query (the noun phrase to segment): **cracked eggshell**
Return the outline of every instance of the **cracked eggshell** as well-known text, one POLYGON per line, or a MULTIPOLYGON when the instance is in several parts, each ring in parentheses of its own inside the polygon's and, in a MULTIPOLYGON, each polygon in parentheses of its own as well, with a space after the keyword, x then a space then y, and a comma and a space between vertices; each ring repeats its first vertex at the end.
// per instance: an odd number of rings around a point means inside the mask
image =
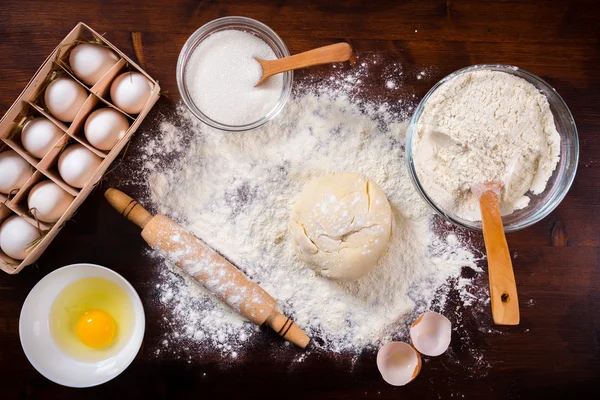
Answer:
POLYGON ((418 352, 409 344, 402 342, 390 342, 381 347, 378 352, 376 362, 383 379, 392 386, 402 386, 407 384, 417 377, 421 369, 421 358, 418 352))
POLYGON ((445 352, 448 348, 451 340, 451 322, 444 316, 435 312, 425 312, 418 317, 412 325, 410 329, 410 335, 413 346, 421 353, 428 356, 438 356, 445 352))

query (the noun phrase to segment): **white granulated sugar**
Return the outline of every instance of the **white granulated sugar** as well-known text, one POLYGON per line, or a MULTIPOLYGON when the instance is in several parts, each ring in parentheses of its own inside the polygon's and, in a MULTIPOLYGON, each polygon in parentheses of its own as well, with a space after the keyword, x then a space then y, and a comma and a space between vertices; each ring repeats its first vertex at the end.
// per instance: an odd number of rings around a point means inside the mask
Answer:
POLYGON ((417 174, 427 193, 443 208, 465 219, 480 220, 479 202, 471 192, 471 187, 478 183, 497 181, 503 184, 500 200, 501 214, 506 215, 527 206, 530 200, 526 193, 539 194, 543 191, 559 160, 560 140, 547 99, 534 86, 523 79, 503 72, 482 70, 459 75, 441 86, 427 101, 417 129, 418 133, 413 145, 417 174))
POLYGON ((212 34, 202 41, 193 52, 185 71, 186 79, 192 99, 198 108, 208 117, 223 124, 234 125, 243 125, 255 122, 270 112, 277 104, 283 88, 283 74, 278 74, 268 79, 258 87, 254 87, 262 75, 262 67, 253 57, 267 60, 276 59, 275 53, 264 41, 248 32, 233 30, 224 30, 212 34))

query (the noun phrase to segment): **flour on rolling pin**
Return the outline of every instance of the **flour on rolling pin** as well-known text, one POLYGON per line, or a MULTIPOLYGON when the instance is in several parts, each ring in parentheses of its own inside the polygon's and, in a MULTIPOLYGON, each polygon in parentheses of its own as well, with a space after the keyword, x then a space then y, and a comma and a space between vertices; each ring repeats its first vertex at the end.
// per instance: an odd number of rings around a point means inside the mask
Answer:
POLYGON ((202 242, 196 237, 168 219, 157 215, 146 227, 142 232, 144 239, 170 261, 179 265, 188 274, 201 282, 207 290, 223 300, 236 311, 246 316, 253 322, 259 325, 263 324, 268 316, 276 306, 276 301, 257 285, 249 286, 245 284, 247 279, 239 270, 230 268, 230 264, 202 242))
POLYGON ((164 253, 180 267, 189 272, 193 278, 219 299, 243 316, 258 325, 269 325, 279 336, 304 349, 311 339, 289 318, 279 312, 275 300, 257 284, 251 281, 233 265, 207 246, 199 239, 182 228, 175 222, 163 215, 153 216, 133 199, 125 194, 115 189, 108 189, 104 194, 110 204, 126 218, 143 229, 142 236, 152 247, 164 253))

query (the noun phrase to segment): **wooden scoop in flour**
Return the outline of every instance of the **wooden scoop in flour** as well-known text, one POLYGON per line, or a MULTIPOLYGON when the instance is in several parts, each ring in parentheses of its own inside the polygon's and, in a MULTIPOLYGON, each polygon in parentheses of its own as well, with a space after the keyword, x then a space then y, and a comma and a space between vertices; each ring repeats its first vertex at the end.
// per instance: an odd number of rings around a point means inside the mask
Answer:
POLYGON ((108 189, 105 193, 106 200, 125 217, 142 228, 142 236, 145 241, 187 272, 215 296, 245 317, 258 325, 267 324, 282 337, 303 349, 308 345, 310 338, 289 318, 277 311, 276 301, 257 284, 251 281, 234 266, 196 237, 185 230, 176 223, 164 215, 152 215, 134 200, 122 192, 114 189, 108 189))
POLYGON ((350 64, 354 64, 354 58, 351 46, 347 43, 339 43, 322 47, 279 59, 270 60, 266 60, 255 58, 262 67, 262 76, 255 86, 259 86, 269 77, 276 74, 291 70, 299 69, 311 66, 337 62, 344 62, 350 60, 350 64))
POLYGON ((503 227, 499 206, 499 197, 502 184, 494 182, 475 185, 471 190, 475 196, 479 197, 482 219, 482 226, 488 262, 488 269, 492 312, 494 323, 498 325, 518 325, 520 320, 519 307, 515 279, 510 255, 503 227))

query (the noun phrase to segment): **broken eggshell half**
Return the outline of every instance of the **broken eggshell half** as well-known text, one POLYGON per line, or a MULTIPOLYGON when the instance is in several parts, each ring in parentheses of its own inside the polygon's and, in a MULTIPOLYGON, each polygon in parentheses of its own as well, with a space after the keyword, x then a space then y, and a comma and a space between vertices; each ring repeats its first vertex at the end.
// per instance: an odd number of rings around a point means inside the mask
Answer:
POLYGON ((410 344, 402 342, 389 342, 379 349, 376 362, 380 373, 385 381, 391 385, 398 386, 403 386, 415 379, 421 370, 421 358, 419 354, 410 344))
POLYGON ((419 353, 429 356, 438 356, 445 352, 449 346, 451 338, 451 322, 444 316, 435 312, 425 312, 419 316, 411 326, 410 333, 411 343, 419 353))

